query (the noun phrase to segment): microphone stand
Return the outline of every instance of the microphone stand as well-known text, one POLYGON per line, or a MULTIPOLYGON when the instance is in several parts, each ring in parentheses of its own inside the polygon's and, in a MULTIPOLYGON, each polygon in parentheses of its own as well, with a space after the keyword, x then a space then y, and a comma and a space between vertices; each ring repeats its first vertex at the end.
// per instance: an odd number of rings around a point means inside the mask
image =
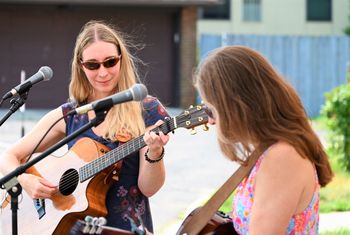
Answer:
POLYGON ((98 125, 103 122, 108 111, 100 109, 101 110, 95 110, 96 117, 88 123, 83 126, 75 131, 70 135, 64 138, 60 141, 54 145, 49 148, 41 154, 32 160, 31 160, 24 164, 19 166, 14 170, 0 179, 0 185, 3 185, 8 192, 11 196, 12 223, 12 229, 13 235, 17 235, 18 231, 17 222, 18 197, 21 193, 22 189, 16 177, 26 172, 25 171, 29 168, 46 157, 47 156, 78 136, 89 129, 98 125))
MULTIPOLYGON (((6 188, 6 189, 11 197, 11 201, 12 221, 13 221, 12 226, 12 230, 16 235, 17 233, 17 219, 18 201, 18 197, 21 193, 22 192, 22 188, 21 186, 15 178, 12 178, 5 183, 0 185, 4 185, 2 187, 6 188)), ((19 96, 14 98, 9 101, 12 105, 9 110, 2 118, 0 121, 0 126, 14 113, 24 104, 28 96, 28 92, 25 92, 19 96)))
POLYGON ((15 112, 24 104, 28 96, 28 92, 26 92, 22 94, 21 95, 10 100, 10 102, 12 105, 9 110, 2 118, 0 121, 0 126, 15 112))

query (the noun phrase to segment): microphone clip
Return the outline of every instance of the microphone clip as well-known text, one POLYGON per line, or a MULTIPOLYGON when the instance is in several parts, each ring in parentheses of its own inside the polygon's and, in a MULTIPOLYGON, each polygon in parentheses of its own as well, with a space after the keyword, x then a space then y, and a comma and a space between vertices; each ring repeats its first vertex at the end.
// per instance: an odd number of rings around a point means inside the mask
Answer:
MULTIPOLYGON (((26 92, 24 93, 14 97, 10 100, 11 105, 12 104, 8 111, 0 120, 0 126, 14 113, 24 104, 28 96, 28 92, 26 92)), ((0 104, 2 104, 3 100, 1 100, 0 104)))
POLYGON ((11 111, 14 112, 18 110, 25 102, 27 99, 29 91, 28 93, 28 91, 26 92, 14 97, 15 98, 10 99, 10 104, 12 104, 10 108, 11 111))

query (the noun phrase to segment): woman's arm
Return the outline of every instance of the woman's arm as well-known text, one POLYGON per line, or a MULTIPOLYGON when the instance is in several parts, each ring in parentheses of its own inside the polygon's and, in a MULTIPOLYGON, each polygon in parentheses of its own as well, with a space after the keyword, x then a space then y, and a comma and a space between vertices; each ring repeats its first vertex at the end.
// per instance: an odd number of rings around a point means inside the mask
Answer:
POLYGON ((249 234, 253 235, 260 234, 284 234, 293 215, 299 213, 305 209, 311 200, 315 186, 315 171, 310 161, 301 157, 291 145, 284 143, 278 143, 272 146, 265 156, 257 173, 255 184, 254 200, 250 217, 249 234))
MULTIPOLYGON (((19 140, 4 152, 4 153, 0 158, 0 171, 4 175, 12 171, 21 164, 25 163, 28 157, 44 134, 55 121, 62 117, 62 112, 60 107, 45 115, 28 134, 19 140)), ((24 173, 18 177, 18 181, 27 193, 33 198, 48 198, 57 190, 56 186, 44 179, 31 174, 24 173)), ((42 152, 65 136, 65 125, 64 120, 62 120, 53 127, 35 152, 42 152)))
POLYGON ((145 196, 149 197, 153 195, 161 188, 164 183, 165 179, 165 170, 164 163, 163 159, 156 162, 151 163, 147 161, 145 156, 146 152, 149 159, 154 160, 159 159, 165 150, 164 145, 169 141, 169 135, 164 135, 161 131, 158 136, 155 132, 149 131, 151 129, 162 124, 162 121, 158 121, 153 127, 147 128, 146 132, 144 136, 144 140, 147 145, 146 147, 140 150, 140 169, 138 181, 138 185, 140 189, 145 196))

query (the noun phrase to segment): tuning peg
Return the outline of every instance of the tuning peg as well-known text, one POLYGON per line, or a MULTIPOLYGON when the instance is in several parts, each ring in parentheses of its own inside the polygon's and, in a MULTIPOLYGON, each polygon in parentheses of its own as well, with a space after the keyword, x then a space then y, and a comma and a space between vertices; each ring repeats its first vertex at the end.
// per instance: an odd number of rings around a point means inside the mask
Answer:
POLYGON ((189 133, 192 135, 194 135, 198 132, 194 129, 196 128, 191 128, 191 132, 189 133))
POLYGON ((98 223, 98 226, 96 230, 96 234, 102 234, 103 228, 101 227, 107 223, 107 220, 103 217, 99 217, 98 220, 97 225, 98 223))
POLYGON ((93 217, 91 224, 91 228, 89 232, 91 234, 95 234, 98 228, 98 219, 97 217, 93 217))
POLYGON ((92 225, 92 223, 93 217, 91 216, 86 216, 84 220, 85 221, 85 225, 83 229, 83 234, 85 234, 89 233, 90 229, 90 225, 92 225))
POLYGON ((203 125, 203 130, 206 131, 210 130, 209 129, 208 125, 206 124, 203 125))
POLYGON ((102 217, 100 217, 99 216, 98 221, 99 226, 102 226, 107 224, 107 222, 106 218, 102 217))

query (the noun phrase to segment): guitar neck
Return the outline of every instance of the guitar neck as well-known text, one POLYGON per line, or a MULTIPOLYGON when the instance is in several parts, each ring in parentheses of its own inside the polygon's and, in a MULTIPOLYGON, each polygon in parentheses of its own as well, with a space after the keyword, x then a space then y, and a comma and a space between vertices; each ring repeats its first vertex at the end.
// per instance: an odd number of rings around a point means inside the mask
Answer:
MULTIPOLYGON (((83 182, 94 176, 96 174, 110 166, 123 159, 127 156, 133 153, 138 151, 142 148, 146 146, 146 144, 143 139, 144 135, 139 136, 127 142, 108 152, 104 155, 100 157, 85 165, 79 169, 79 178, 80 182, 83 182)), ((160 126, 151 130, 157 133, 161 131, 165 134, 167 134, 175 129, 175 124, 174 126, 175 121, 173 119, 168 119, 160 126)))
MULTIPOLYGON (((144 134, 129 141, 108 152, 104 155, 96 159, 80 168, 79 169, 79 179, 81 183, 92 177, 101 171, 114 164, 121 160, 127 156, 137 151, 146 146, 146 144, 143 139, 144 134)), ((179 115, 175 117, 171 118, 167 118, 164 123, 159 126, 152 129, 153 132, 159 133, 160 131, 166 134, 180 127, 184 127, 188 129, 208 122, 208 116, 206 113, 206 107, 203 105, 198 105, 194 107, 193 106, 183 112, 179 115)))

